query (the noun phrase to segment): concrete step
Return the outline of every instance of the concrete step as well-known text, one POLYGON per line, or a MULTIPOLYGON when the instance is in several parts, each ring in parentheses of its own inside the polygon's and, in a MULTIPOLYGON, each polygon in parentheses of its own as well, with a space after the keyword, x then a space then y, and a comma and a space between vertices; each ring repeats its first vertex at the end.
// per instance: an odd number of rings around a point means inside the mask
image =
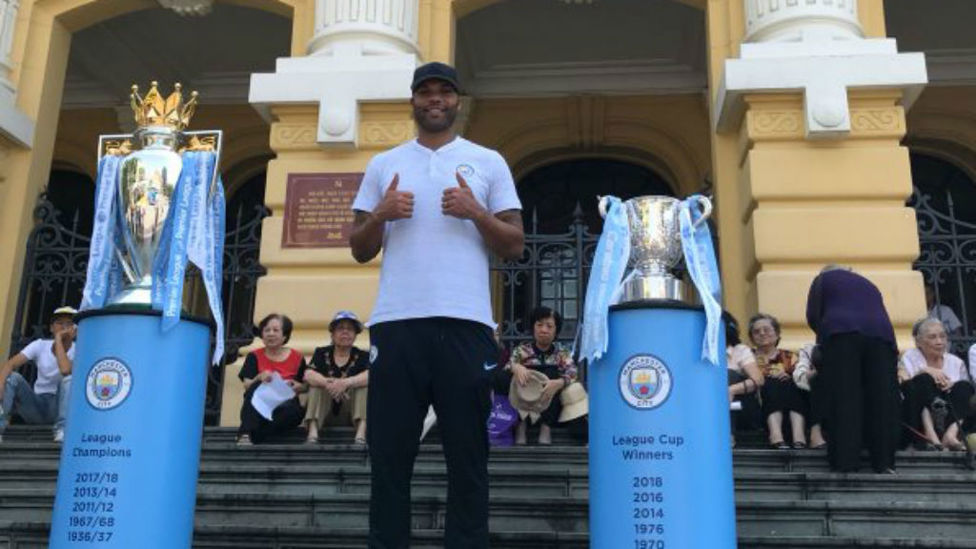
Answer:
MULTIPOLYGON (((323 442, 315 445, 295 444, 274 444, 239 447, 231 442, 208 442, 203 446, 202 459, 204 463, 221 464, 274 462, 298 465, 327 463, 349 465, 362 465, 368 462, 367 450, 354 444, 323 442)), ((829 472, 824 450, 782 450, 737 448, 732 452, 736 472, 829 472)), ((489 461, 495 465, 508 465, 524 469, 526 463, 540 463, 562 466, 586 466, 588 462, 588 449, 584 446, 555 444, 547 447, 533 446, 492 448, 489 461)), ((899 473, 937 473, 968 472, 964 452, 934 452, 906 450, 897 453, 896 463, 899 473)), ((37 464, 59 462, 61 445, 48 441, 37 442, 16 438, 9 441, 6 437, 0 445, 0 469, 7 460, 26 461, 37 464)), ((441 444, 425 443, 420 446, 416 464, 444 464, 441 444)), ((866 461, 862 470, 868 471, 866 461)))
MULTIPOLYGON (((872 502, 807 501, 740 501, 736 503, 738 534, 747 537, 777 538, 783 536, 808 537, 899 538, 914 539, 922 533, 926 539, 976 542, 976 503, 892 502, 882 505, 872 502)), ((246 526, 258 524, 268 528, 366 528, 368 524, 368 494, 343 494, 304 496, 263 494, 202 494, 198 495, 195 518, 199 526, 246 526)), ((541 498, 494 496, 490 498, 491 528, 492 532, 541 532, 584 533, 588 532, 588 504, 585 497, 541 498)), ((9 521, 49 521, 53 501, 53 491, 0 491, 0 516, 9 521)), ((446 511, 446 497, 442 495, 414 495, 413 500, 413 528, 442 530, 446 511)))
MULTIPOLYGON (((949 504, 976 502, 976 474, 970 472, 906 473, 895 475, 816 473, 812 472, 742 472, 735 470, 736 500, 743 502, 766 501, 852 501, 885 504, 892 501, 937 502, 949 504)), ((370 469, 365 465, 336 465, 326 462, 313 465, 275 462, 271 464, 215 464, 206 462, 201 465, 198 491, 202 494, 262 493, 282 495, 369 494, 370 469)), ((492 464, 489 469, 492 494, 502 496, 543 497, 588 497, 588 470, 583 466, 536 465, 519 467, 492 464)), ((0 462, 0 489, 17 490, 54 490, 58 467, 51 463, 12 462, 8 460, 0 462)), ((443 493, 446 488, 446 471, 443 465, 421 464, 415 468, 413 494, 434 495, 443 493)))
MULTIPOLYGON (((194 535, 193 549, 266 549, 270 547, 338 549, 366 546, 366 531, 362 529, 306 528, 286 528, 270 529, 250 527, 219 527, 196 527, 194 535)), ((976 541, 885 537, 870 539, 845 537, 803 536, 781 536, 770 538, 751 536, 739 536, 738 545, 739 549, 820 549, 861 548, 976 549, 976 541)), ((492 532, 490 546, 494 549, 589 549, 587 534, 546 532, 520 532, 514 533, 492 532)), ((10 549, 47 549, 50 524, 46 522, 12 523, 0 520, 0 546, 10 549)), ((438 549, 443 547, 443 532, 439 530, 413 530, 411 546, 415 549, 438 549)))
MULTIPOLYGON (((328 549, 344 549, 366 547, 367 530, 360 528, 265 528, 246 526, 196 526, 194 533, 193 549, 267 549, 271 547, 293 549, 305 548, 328 549)), ((490 544, 493 549, 588 549, 588 538, 586 534, 543 531, 539 532, 491 532, 490 544)), ((50 526, 48 522, 11 523, 0 520, 0 546, 9 549, 47 549, 50 526)), ((415 549, 443 549, 443 530, 413 529, 411 547, 415 549)))
MULTIPOLYGON (((50 442, 52 438, 51 426, 25 425, 9 426, 3 435, 4 441, 17 442, 50 442)), ((351 444, 354 439, 354 429, 350 427, 330 427, 320 431, 319 438, 321 444, 351 444)), ((204 443, 234 443, 237 437, 237 429, 230 427, 205 427, 203 433, 204 443)), ((267 442, 271 444, 304 444, 306 432, 303 427, 272 438, 267 442)), ((557 426, 551 430, 553 444, 583 446, 583 443, 573 438, 565 427, 557 426)), ((436 424, 423 439, 425 443, 441 445, 441 438, 436 424)), ((752 445, 756 437, 749 435, 743 435, 743 445, 752 445)), ((530 427, 530 445, 532 444, 538 431, 530 427)))

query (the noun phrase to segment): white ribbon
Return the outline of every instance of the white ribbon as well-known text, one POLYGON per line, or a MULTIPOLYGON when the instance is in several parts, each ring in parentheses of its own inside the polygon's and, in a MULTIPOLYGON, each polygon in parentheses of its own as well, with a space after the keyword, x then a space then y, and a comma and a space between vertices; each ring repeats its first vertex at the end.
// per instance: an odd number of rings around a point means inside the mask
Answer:
POLYGON ((602 233, 596 249, 588 283, 585 303, 580 356, 591 363, 601 357, 607 350, 609 342, 609 332, 608 321, 610 305, 615 301, 630 255, 630 232, 626 210, 618 197, 609 196, 605 198, 609 203, 602 233))
POLYGON ((701 357, 717 366, 720 360, 719 343, 721 320, 721 283, 709 228, 698 208, 700 195, 692 195, 679 204, 679 221, 681 241, 687 268, 690 276, 698 291, 706 313, 706 329, 703 339, 701 357))
POLYGON ((224 353, 224 332, 220 285, 224 236, 224 198, 222 184, 218 175, 214 192, 210 193, 216 167, 216 156, 212 151, 187 152, 182 155, 183 168, 172 198, 173 207, 166 221, 161 238, 161 245, 154 262, 152 296, 153 308, 163 312, 162 327, 165 332, 179 323, 181 313, 184 276, 188 261, 193 262, 200 270, 216 326, 215 345, 212 362, 218 365, 224 353))
POLYGON ((120 230, 121 210, 117 205, 117 182, 119 167, 124 157, 113 155, 106 155, 100 159, 96 181, 95 212, 85 286, 79 310, 93 309, 103 307, 108 298, 120 290, 122 281, 122 267, 118 257, 121 235, 120 230))

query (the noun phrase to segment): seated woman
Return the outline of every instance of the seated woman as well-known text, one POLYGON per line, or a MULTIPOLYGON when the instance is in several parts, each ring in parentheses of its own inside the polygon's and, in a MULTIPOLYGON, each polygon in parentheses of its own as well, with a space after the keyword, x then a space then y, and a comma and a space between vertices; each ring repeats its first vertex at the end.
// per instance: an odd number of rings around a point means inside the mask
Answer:
POLYGON ((366 412, 369 354, 353 345, 358 334, 362 332, 363 326, 355 314, 349 311, 338 311, 329 325, 332 345, 314 349, 310 370, 306 371, 304 380, 309 386, 307 409, 305 420, 308 430, 307 443, 318 443, 319 429, 327 425, 351 425, 356 427, 354 442, 358 444, 366 444, 366 412))
POLYGON ((510 359, 504 369, 516 383, 525 384, 530 369, 539 371, 549 379, 544 388, 544 395, 551 397, 551 405, 535 419, 534 414, 519 409, 521 421, 516 428, 516 444, 525 445, 527 436, 527 429, 530 419, 540 423, 538 443, 544 445, 551 444, 551 427, 557 423, 563 406, 557 394, 565 387, 577 379, 577 369, 569 350, 556 343, 555 339, 562 326, 562 318, 558 313, 547 307, 537 307, 530 314, 530 321, 533 327, 533 341, 521 344, 512 351, 510 359))
POLYGON ((247 445, 264 441, 270 436, 286 432, 299 426, 305 413, 296 395, 307 390, 302 381, 306 367, 305 360, 300 353, 284 345, 289 341, 292 330, 292 322, 287 316, 275 313, 271 313, 262 319, 258 327, 264 347, 248 354, 239 375, 245 386, 244 400, 240 414, 241 422, 237 441, 239 445, 247 445), (252 396, 261 384, 271 382, 276 374, 286 382, 295 393, 295 397, 280 404, 272 412, 270 421, 257 411, 252 404, 252 396))
POLYGON ((964 362, 948 352, 948 338, 941 320, 929 317, 916 322, 912 331, 917 348, 906 350, 899 361, 898 376, 904 396, 903 409, 905 422, 914 432, 923 435, 925 440, 919 442, 919 446, 926 449, 938 449, 964 450, 965 446, 959 441, 960 424, 968 418, 970 408, 969 401, 975 392, 964 362), (946 410, 944 417, 938 418, 938 409, 946 410), (940 439, 938 432, 944 426, 944 433, 940 439))
POLYGON ((758 367, 765 377, 761 391, 762 407, 769 432, 769 442, 772 447, 782 449, 791 447, 784 440, 782 425, 784 414, 788 414, 793 438, 792 448, 806 448, 805 427, 805 417, 807 406, 804 396, 793 380, 792 375, 797 359, 795 353, 778 348, 780 337, 780 326, 777 320, 771 315, 760 313, 751 318, 748 326, 750 339, 754 345, 753 351, 756 357, 758 367))
POLYGON ((758 398, 759 391, 763 384, 764 378, 757 365, 756 358, 749 347, 741 343, 738 332, 738 324, 734 317, 727 313, 722 313, 726 323, 727 360, 728 380, 728 395, 730 403, 736 401, 740 402, 742 407, 733 424, 733 432, 738 429, 758 429, 761 421, 761 410, 758 398))

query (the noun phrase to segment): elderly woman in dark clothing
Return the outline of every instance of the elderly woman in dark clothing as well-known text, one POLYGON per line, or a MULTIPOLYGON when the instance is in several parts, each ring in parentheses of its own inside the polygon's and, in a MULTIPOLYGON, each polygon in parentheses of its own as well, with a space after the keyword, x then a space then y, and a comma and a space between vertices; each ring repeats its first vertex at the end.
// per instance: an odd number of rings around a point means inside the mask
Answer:
POLYGON ((366 444, 366 412, 369 354, 353 345, 358 334, 362 332, 363 327, 357 316, 349 311, 339 311, 330 323, 329 328, 332 344, 314 349, 310 370, 306 370, 305 379, 310 388, 305 422, 308 430, 306 443, 318 443, 319 429, 327 424, 352 425, 356 427, 354 442, 358 444, 366 444))
POLYGON ((832 469, 841 472, 857 471, 862 444, 866 442, 874 472, 893 473, 899 436, 900 399, 896 372, 898 356, 894 333, 882 296, 877 287, 866 278, 853 272, 848 268, 829 265, 813 281, 809 290, 806 315, 808 324, 816 334, 822 353, 822 384, 830 394, 826 421, 830 428, 831 442, 828 447, 828 457, 832 469))
POLYGON ((761 388, 762 408, 767 423, 770 446, 777 448, 787 448, 791 446, 785 442, 782 427, 784 419, 788 416, 791 427, 793 448, 806 448, 805 427, 805 417, 808 406, 804 395, 794 382, 792 374, 797 361, 797 355, 791 351, 779 348, 780 334, 780 325, 776 318, 770 315, 760 313, 751 318, 748 325, 749 336, 754 345, 753 353, 755 354, 757 365, 765 380, 761 388))
POLYGON ((262 318, 258 327, 264 347, 248 353, 239 375, 245 387, 244 401, 241 412, 241 424, 238 435, 238 444, 243 445, 262 442, 271 435, 282 433, 295 428, 300 424, 305 412, 296 396, 307 389, 302 381, 306 367, 306 363, 301 353, 285 346, 289 340, 292 330, 292 322, 287 316, 275 313, 262 318), (255 390, 263 383, 271 382, 275 375, 280 376, 295 392, 296 397, 283 403, 274 409, 270 420, 261 415, 253 406, 251 400, 255 390))

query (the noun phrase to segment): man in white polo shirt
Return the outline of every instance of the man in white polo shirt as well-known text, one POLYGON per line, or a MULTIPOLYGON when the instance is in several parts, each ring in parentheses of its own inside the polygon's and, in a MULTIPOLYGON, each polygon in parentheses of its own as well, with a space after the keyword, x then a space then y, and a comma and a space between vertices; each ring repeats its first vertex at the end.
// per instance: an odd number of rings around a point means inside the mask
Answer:
POLYGON ((53 339, 42 338, 35 340, 0 366, 0 439, 9 422, 10 416, 15 413, 29 424, 53 424, 55 442, 61 442, 67 411, 69 390, 75 350, 74 343, 76 332, 74 317, 77 313, 75 309, 65 306, 57 309, 53 312, 49 327, 53 339), (33 387, 15 370, 30 361, 36 365, 37 376, 33 387))
POLYGON ((458 76, 451 66, 431 62, 414 71, 411 103, 419 137, 374 157, 368 166, 353 207, 357 216, 350 243, 356 261, 367 262, 383 251, 378 297, 370 319, 371 358, 367 433, 371 462, 370 549, 397 549, 410 546, 410 484, 423 421, 431 403, 436 411, 448 469, 448 494, 445 548, 488 548, 488 453, 489 379, 497 361, 489 288, 489 253, 510 259, 522 256, 524 239, 520 204, 508 166, 498 153, 457 136, 452 128, 459 107, 458 76))

